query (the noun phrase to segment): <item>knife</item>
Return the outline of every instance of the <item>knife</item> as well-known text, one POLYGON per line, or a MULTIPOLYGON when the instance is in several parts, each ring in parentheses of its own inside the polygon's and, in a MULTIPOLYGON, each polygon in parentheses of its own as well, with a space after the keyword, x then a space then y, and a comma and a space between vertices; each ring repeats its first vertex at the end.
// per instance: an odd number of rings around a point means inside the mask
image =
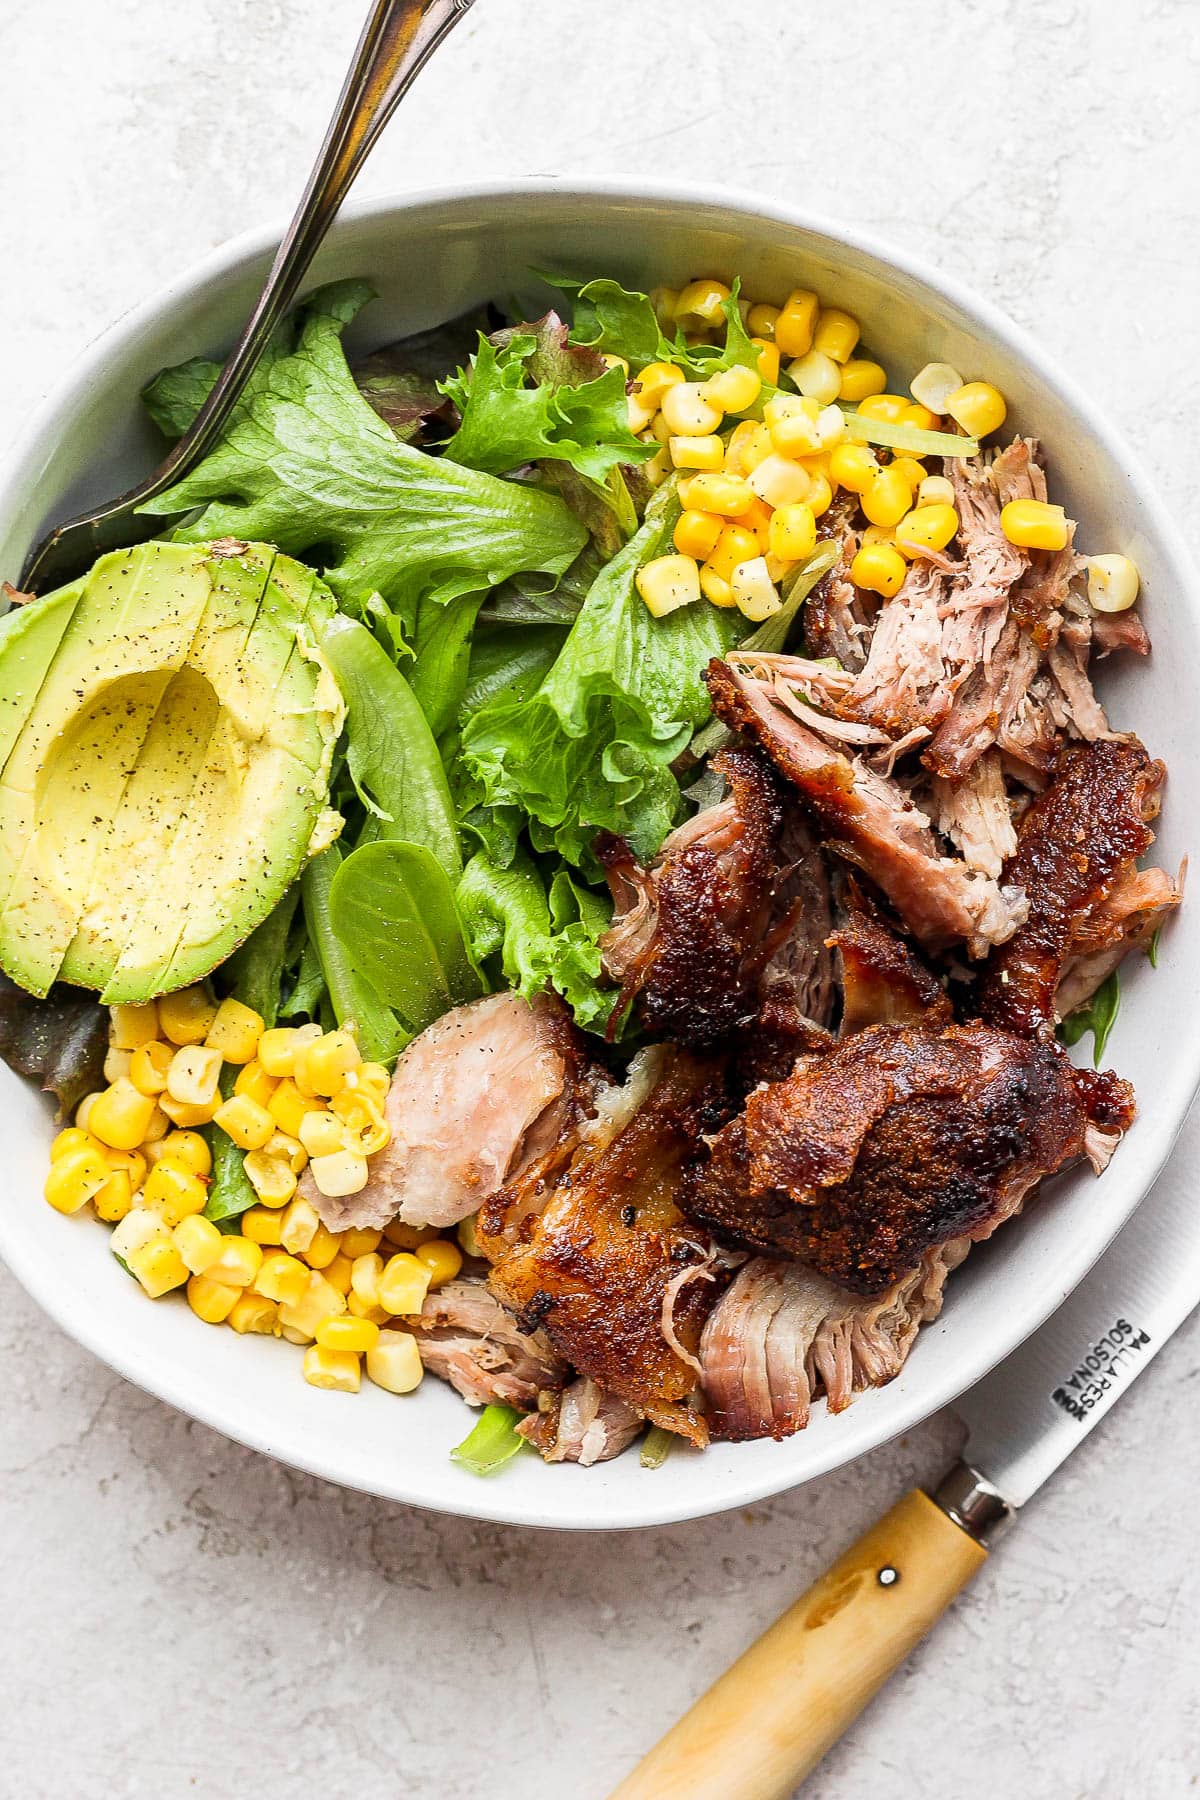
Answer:
POLYGON ((915 1489, 896 1504, 710 1688, 614 1791, 613 1800, 787 1800, 986 1560, 989 1548, 1121 1396, 1200 1301, 1200 1206, 1188 1175, 1200 1154, 1200 1112, 1186 1124, 1166 1170, 1095 1269, 1039 1330, 956 1403, 953 1409, 968 1426, 962 1457, 930 1493, 915 1489))

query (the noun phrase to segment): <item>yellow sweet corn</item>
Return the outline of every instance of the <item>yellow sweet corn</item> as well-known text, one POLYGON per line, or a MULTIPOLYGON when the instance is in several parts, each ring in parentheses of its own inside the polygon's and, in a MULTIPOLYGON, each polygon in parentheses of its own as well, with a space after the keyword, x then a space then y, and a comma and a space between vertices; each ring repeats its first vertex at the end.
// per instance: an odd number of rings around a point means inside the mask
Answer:
POLYGON ((757 352, 757 371, 763 384, 778 385, 781 363, 781 354, 777 345, 759 337, 752 337, 750 341, 757 352))
POLYGON ((891 465, 880 469, 861 496, 862 510, 871 523, 885 526, 896 526, 911 507, 912 489, 901 470, 891 465))
POLYGON ((311 1271, 294 1256, 281 1252, 266 1252, 252 1285, 256 1293, 283 1306, 293 1306, 299 1303, 307 1290, 311 1271))
POLYGON ((762 388, 762 379, 758 373, 741 365, 735 365, 719 372, 702 383, 700 391, 703 399, 724 414, 739 414, 747 411, 758 401, 762 388))
POLYGON ((133 1051, 155 1040, 159 1031, 157 1006, 153 1000, 142 1004, 121 1004, 110 1008, 109 1042, 114 1049, 133 1051))
POLYGON ((156 1102, 140 1148, 148 1154, 150 1147, 170 1133, 172 1122, 162 1108, 161 1099, 156 1102))
POLYGON ((175 1227, 172 1235, 177 1249, 188 1269, 195 1275, 204 1275, 220 1254, 225 1240, 216 1225, 201 1216, 195 1215, 183 1218, 175 1227))
POLYGON ((380 1333, 378 1341, 366 1354, 366 1373, 374 1384, 393 1394, 404 1394, 415 1390, 420 1384, 424 1371, 416 1338, 410 1333, 385 1328, 380 1333))
POLYGON ((303 1256, 311 1268, 323 1269, 329 1265, 340 1252, 340 1235, 330 1231, 321 1223, 303 1256))
POLYGON ((343 1148, 331 1153, 310 1157, 309 1170, 319 1191, 328 1198, 339 1198, 360 1192, 367 1182, 369 1173, 366 1157, 343 1148))
POLYGON ((171 1124, 180 1129, 190 1129, 211 1122, 217 1105, 217 1096, 206 1105, 200 1105, 177 1101, 167 1093, 160 1097, 159 1106, 171 1124))
POLYGON ((226 1322, 242 1291, 237 1287, 218 1282, 205 1275, 193 1274, 187 1282, 187 1297, 188 1303, 195 1315, 206 1323, 216 1325, 226 1322))
POLYGON ((167 1155, 197 1176, 206 1177, 211 1173, 212 1159, 209 1147, 204 1138, 197 1131, 175 1131, 167 1134, 161 1141, 160 1155, 167 1155))
POLYGON ((651 290, 649 298, 659 324, 664 331, 670 331, 674 328, 676 310, 679 300, 679 291, 665 286, 658 286, 651 290))
POLYGON ((782 601, 769 572, 765 558, 760 554, 734 567, 730 578, 735 604, 745 617, 756 623, 762 622, 781 609, 782 601))
POLYGON ((478 1259, 483 1253, 479 1242, 476 1222, 478 1214, 473 1214, 460 1221, 456 1228, 456 1237, 466 1256, 478 1259))
POLYGON ((51 1163, 72 1151, 89 1147, 99 1149, 98 1141, 91 1137, 89 1133, 76 1126, 71 1126, 60 1130, 52 1142, 50 1150, 51 1163))
POLYGON ((1089 602, 1095 611, 1103 613, 1116 613, 1129 609, 1137 601, 1140 585, 1139 571, 1131 559, 1118 553, 1107 553, 1087 559, 1087 589, 1089 602))
POLYGON ((677 469, 717 473, 725 466, 725 448, 720 437, 713 436, 671 436, 668 445, 672 466, 677 469))
POLYGON ((925 406, 914 403, 907 406, 900 416, 900 422, 911 425, 923 430, 938 430, 941 424, 941 417, 925 406))
MULTIPOLYGON (((701 599, 699 573, 695 558, 676 554, 653 559, 637 571, 635 581, 639 595, 652 616, 660 618, 701 599)), ((314 1166, 314 1178, 320 1183, 314 1166)), ((331 1170, 330 1179, 336 1178, 331 1170)))
POLYGON ((199 1045, 188 1045, 177 1049, 168 1071, 166 1093, 173 1099, 183 1104, 203 1107, 215 1102, 222 1065, 221 1052, 199 1045))
POLYGON ((333 1154, 345 1147, 342 1123, 331 1111, 324 1109, 308 1113, 300 1122, 299 1140, 309 1157, 333 1154))
POLYGON ((234 1082, 233 1092, 234 1096, 245 1096, 265 1108, 278 1087, 280 1078, 269 1075, 259 1060, 255 1057, 241 1068, 234 1082))
POLYGON ((774 343, 776 325, 779 315, 780 309, 769 304, 761 303, 752 303, 749 308, 746 319, 747 330, 752 337, 756 336, 774 343))
POLYGON ((163 1036, 177 1046, 202 1044, 216 1016, 217 1008, 202 986, 197 985, 160 997, 157 1003, 158 1026, 163 1036))
POLYGON ((352 1259, 374 1252, 382 1239, 382 1231, 374 1228, 349 1228, 341 1234, 341 1252, 352 1259))
POLYGON ((313 1338, 320 1323, 329 1317, 339 1315, 347 1310, 346 1299, 318 1271, 310 1271, 304 1291, 296 1302, 280 1302, 280 1322, 313 1338))
POLYGON ((829 356, 836 362, 843 365, 847 363, 859 341, 861 330, 859 323, 853 316, 838 308, 821 309, 812 338, 812 347, 829 356))
POLYGON ((264 1030, 257 1047, 257 1060, 267 1074, 277 1078, 290 1077, 293 1072, 295 1051, 305 1040, 300 1035, 299 1028, 280 1027, 264 1030))
POLYGON ((121 1168, 112 1172, 106 1182, 92 1197, 93 1208, 97 1218, 106 1223, 115 1224, 125 1217, 131 1209, 134 1190, 129 1173, 121 1168))
POLYGON ((674 466, 668 450, 664 447, 642 466, 642 472, 652 487, 657 489, 673 474, 674 466))
POLYGON ((897 545, 902 551, 906 548, 941 550, 949 544, 958 531, 959 517, 954 507, 939 503, 921 505, 904 516, 895 528, 897 545))
POLYGON ((247 1095, 234 1094, 218 1106, 214 1114, 214 1121, 233 1141, 239 1148, 249 1151, 263 1148, 276 1129, 276 1121, 271 1112, 247 1095))
POLYGON ((113 1254, 128 1264, 132 1255, 154 1244, 175 1245, 172 1234, 155 1213, 139 1207, 133 1209, 114 1227, 109 1240, 109 1247, 113 1254))
POLYGON ((343 1296, 348 1296, 351 1289, 352 1261, 341 1250, 322 1272, 328 1282, 343 1296))
POLYGON ((74 1123, 76 1127, 86 1132, 88 1131, 88 1123, 95 1104, 100 1097, 100 1092, 94 1092, 85 1096, 79 1103, 74 1114, 74 1123))
POLYGON ((260 1014, 232 997, 221 1001, 204 1040, 207 1046, 218 1051, 224 1061, 239 1065, 247 1065, 255 1056, 256 1050, 265 1028, 265 1022, 260 1014))
POLYGON ((679 292, 674 313, 674 323, 686 333, 722 326, 724 322, 723 306, 731 298, 731 290, 723 282, 710 278, 702 278, 690 282, 679 292))
POLYGON ((866 397, 857 407, 858 413, 863 417, 897 423, 903 416, 909 405, 909 401, 903 396, 880 391, 866 397))
POLYGON ((294 1255, 307 1251, 320 1227, 319 1216, 308 1200, 298 1196, 289 1203, 280 1214, 280 1242, 285 1249, 294 1255))
POLYGON ((324 1349, 358 1354, 370 1350, 378 1342, 380 1334, 378 1324, 346 1314, 322 1320, 316 1329, 315 1336, 317 1345, 324 1349))
POLYGON ((211 1279, 236 1288, 251 1286, 259 1273, 263 1260, 263 1251, 258 1244, 245 1237, 234 1235, 223 1235, 221 1249, 213 1263, 204 1271, 211 1279))
POLYGON ((423 1243, 431 1241, 440 1234, 437 1227, 411 1225, 395 1217, 383 1227, 382 1236, 389 1244, 401 1249, 414 1249, 423 1243))
POLYGON ((916 492, 926 475, 924 465, 916 458, 895 453, 889 466, 900 474, 908 485, 911 494, 916 492))
POLYGON ((833 488, 826 474, 818 473, 812 476, 806 502, 815 517, 820 517, 829 507, 833 498, 833 488))
POLYGON ((797 561, 810 556, 816 545, 816 524, 812 509, 806 504, 801 502, 778 507, 771 520, 769 535, 769 553, 785 562, 797 561))
POLYGON ((954 508, 956 501, 956 494, 952 481, 943 476, 927 476, 920 483, 917 494, 919 505, 944 505, 954 508))
POLYGON ((721 515, 723 519, 736 518, 750 509, 754 505, 755 493, 749 482, 741 476, 725 473, 713 474, 695 474, 680 484, 680 501, 688 508, 721 515))
POLYGON ((727 577, 716 571, 709 562, 700 568, 700 583, 703 596, 712 604, 722 609, 732 609, 735 605, 731 583, 727 577))
POLYGON ((684 381, 684 372, 677 365, 664 361, 658 361, 646 365, 635 378, 640 398, 645 406, 653 410, 661 407, 662 399, 668 390, 684 381))
POLYGON ((355 1257, 352 1262, 351 1287, 353 1295, 369 1308, 379 1306, 379 1286, 384 1267, 383 1257, 374 1252, 368 1252, 355 1257))
POLYGON ((329 1390, 355 1393, 359 1391, 361 1380, 361 1364, 358 1355, 349 1352, 325 1349, 316 1343, 305 1349, 303 1361, 304 1380, 315 1387, 329 1390))
POLYGON ((808 493, 810 478, 800 463, 793 459, 774 452, 758 465, 748 479, 754 493, 771 509, 783 507, 803 500, 808 493))
POLYGON ((274 1303, 252 1292, 242 1290, 227 1315, 226 1323, 239 1334, 273 1335, 278 1319, 278 1309, 274 1303))
POLYGON ((829 471, 831 482, 842 488, 861 495, 867 490, 880 472, 880 466, 873 452, 865 445, 847 443, 838 446, 831 454, 829 460, 829 471))
POLYGON ((943 362, 931 362, 923 367, 910 383, 910 391, 915 401, 939 417, 946 412, 949 396, 964 387, 963 378, 953 366, 943 362))
POLYGON ((163 1156, 157 1160, 148 1175, 142 1193, 142 1205, 158 1213, 168 1227, 175 1227, 186 1217, 203 1212, 207 1202, 207 1188, 204 1181, 170 1156, 163 1156))
POLYGON ((100 1148, 85 1144, 66 1151, 51 1163, 44 1182, 44 1195, 49 1204, 61 1213, 70 1214, 77 1212, 102 1189, 111 1177, 112 1172, 100 1148))
MULTIPOLYGON (((774 450, 769 431, 760 421, 746 420, 735 427, 727 446, 724 471, 730 477, 748 477, 774 450)), ((708 480, 713 478, 698 476, 691 480, 708 480)))
POLYGON ((354 1317, 367 1319, 378 1325, 384 1325, 390 1317, 385 1309, 365 1303, 352 1289, 347 1298, 348 1313, 354 1317))
POLYGON ((132 1253, 124 1261, 149 1297, 156 1298, 181 1286, 188 1280, 188 1272, 173 1242, 154 1242, 132 1253))
POLYGON ((445 1239, 436 1239, 417 1248, 414 1255, 430 1272, 430 1289, 436 1290, 459 1274, 463 1264, 463 1256, 457 1244, 445 1239))
POLYGON ((811 350, 789 364, 788 373, 802 395, 815 400, 822 406, 830 404, 839 399, 842 382, 842 370, 840 365, 822 351, 811 350))
POLYGON ((705 560, 715 546, 726 521, 720 515, 693 509, 687 509, 681 513, 673 534, 673 543, 680 554, 699 561, 705 560))
POLYGON ((168 1072, 176 1052, 172 1046, 160 1041, 153 1041, 140 1046, 131 1053, 128 1073, 130 1081, 142 1094, 156 1098, 166 1091, 168 1072))
POLYGON ((879 364, 868 359, 853 359, 845 363, 842 370, 839 392, 839 398, 848 404, 857 406, 874 395, 881 394, 886 388, 886 373, 879 364))
POLYGON ((774 342, 782 355, 792 358, 803 356, 812 346, 820 308, 818 296, 810 290, 796 289, 790 293, 778 313, 774 323, 774 342))
POLYGON ((281 1208, 292 1198, 297 1186, 297 1176, 287 1161, 262 1149, 245 1153, 243 1165, 247 1178, 263 1205, 273 1208, 281 1208))
POLYGON ((86 1129, 103 1143, 114 1149, 133 1150, 144 1141, 156 1107, 153 1097, 141 1094, 127 1077, 121 1077, 95 1098, 87 1114, 86 1129))
POLYGON ((723 530, 716 546, 705 567, 726 582, 731 584, 734 568, 758 555, 759 545, 755 532, 740 524, 729 524, 723 530))
POLYGON ((299 1139, 300 1122, 308 1113, 323 1110, 323 1102, 313 1097, 303 1095, 293 1080, 286 1078, 279 1081, 278 1087, 268 1100, 266 1109, 274 1120, 279 1129, 294 1138, 299 1139))
POLYGON ((967 433, 976 438, 982 438, 998 429, 1004 422, 1007 410, 1005 400, 998 390, 989 383, 976 381, 964 384, 947 396, 944 409, 967 433))
POLYGON ((412 1254, 401 1252, 388 1260, 379 1279, 378 1303, 394 1316, 419 1314, 430 1286, 431 1271, 412 1254))
POLYGON ((1031 499, 1017 499, 1007 503, 1001 510, 1000 521, 1002 530, 1009 541, 1020 547, 1058 552, 1065 548, 1071 537, 1070 524, 1062 507, 1031 499))
POLYGON ((684 381, 668 387, 662 396, 661 407, 662 416, 673 437, 701 438, 715 433, 722 423, 722 411, 705 396, 705 383, 684 381))
POLYGON ((328 1098, 338 1091, 343 1084, 346 1075, 361 1066, 362 1057, 352 1033, 343 1028, 324 1035, 301 1049, 296 1058, 296 1073, 298 1084, 303 1083, 316 1094, 328 1098))
POLYGON ((132 1061, 132 1052, 110 1047, 105 1054, 102 1069, 105 1080, 110 1083, 121 1077, 129 1077, 132 1061))
POLYGON ((888 599, 900 590, 907 573, 907 565, 897 549, 887 544, 877 543, 861 546, 851 563, 850 576, 855 586, 878 593, 888 599))
POLYGON ((148 1166, 148 1159, 140 1150, 120 1151, 104 1148, 104 1156, 110 1170, 123 1172, 128 1175, 132 1192, 141 1188, 146 1178, 148 1166))
POLYGON ((282 1244, 282 1221, 279 1212, 261 1207, 252 1207, 243 1214, 240 1220, 242 1235, 262 1248, 277 1247, 282 1244))

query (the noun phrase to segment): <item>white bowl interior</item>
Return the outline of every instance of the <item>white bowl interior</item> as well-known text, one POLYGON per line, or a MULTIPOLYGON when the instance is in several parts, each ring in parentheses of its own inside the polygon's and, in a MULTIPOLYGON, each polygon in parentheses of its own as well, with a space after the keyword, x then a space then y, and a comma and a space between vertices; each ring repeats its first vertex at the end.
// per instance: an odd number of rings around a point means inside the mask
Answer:
MULTIPOLYGON (((1157 973, 1138 956, 1123 974, 1124 1003, 1110 1046, 1110 1061, 1136 1083, 1142 1116, 1102 1182, 1081 1171, 1053 1184, 1026 1218, 977 1251, 951 1282, 943 1318, 923 1332, 901 1377, 834 1420, 819 1407, 807 1430, 789 1441, 679 1453, 651 1474, 631 1454, 597 1469, 549 1468, 525 1454, 487 1483, 460 1471, 446 1456, 473 1420, 456 1395, 431 1378, 413 1399, 398 1400, 366 1385, 356 1399, 307 1387, 292 1347, 204 1327, 180 1301, 150 1305, 107 1253, 100 1227, 56 1215, 39 1197, 52 1123, 42 1100, 0 1066, 0 1104, 9 1146, 0 1253, 57 1322, 129 1378, 229 1435, 332 1480, 426 1506, 528 1524, 600 1528, 659 1523, 734 1506, 801 1482, 869 1449, 950 1400, 1019 1343, 1073 1287, 1136 1206, 1166 1156, 1197 1082, 1199 1045, 1200 925, 1186 909, 1164 936, 1157 973)), ((1147 665, 1114 664, 1100 685, 1116 724, 1137 729, 1171 774, 1156 855, 1173 868, 1187 848, 1187 820, 1200 815, 1190 704, 1179 671, 1200 667, 1200 628, 1182 548, 1127 449, 1014 328, 981 304, 859 242, 786 214, 757 212, 752 201, 705 199, 684 190, 641 195, 616 185, 569 191, 533 184, 372 204, 347 213, 322 250, 312 281, 365 274, 381 295, 353 329, 357 349, 445 319, 484 299, 534 291, 531 269, 614 275, 643 286, 702 273, 739 274, 748 293, 778 301, 794 285, 811 286, 862 318, 865 341, 899 380, 933 358, 995 381, 1009 397, 1011 425, 1038 433, 1084 549, 1128 551, 1143 571, 1145 618, 1156 648, 1147 665)), ((81 503, 117 492, 150 465, 159 447, 137 404, 138 388, 167 362, 227 347, 261 282, 274 239, 264 232, 225 249, 111 330, 76 366, 11 461, 0 489, 0 575, 12 579, 39 526, 81 503)))

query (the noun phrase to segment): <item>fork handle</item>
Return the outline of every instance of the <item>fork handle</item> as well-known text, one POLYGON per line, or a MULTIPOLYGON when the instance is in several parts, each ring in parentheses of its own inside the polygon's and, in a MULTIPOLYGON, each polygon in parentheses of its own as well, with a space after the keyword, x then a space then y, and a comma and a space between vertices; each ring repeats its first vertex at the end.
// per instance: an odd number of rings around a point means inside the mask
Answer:
POLYGON ((314 256, 359 169, 394 110, 430 56, 471 6, 474 0, 374 0, 314 168, 255 305, 208 398, 191 425, 154 474, 143 498, 163 491, 199 462, 215 443, 274 330, 291 305, 314 256))
POLYGON ((612 1795, 610 1800, 786 1800, 917 1644, 987 1557, 986 1549, 922 1491, 906 1495, 740 1657, 655 1746, 612 1795))

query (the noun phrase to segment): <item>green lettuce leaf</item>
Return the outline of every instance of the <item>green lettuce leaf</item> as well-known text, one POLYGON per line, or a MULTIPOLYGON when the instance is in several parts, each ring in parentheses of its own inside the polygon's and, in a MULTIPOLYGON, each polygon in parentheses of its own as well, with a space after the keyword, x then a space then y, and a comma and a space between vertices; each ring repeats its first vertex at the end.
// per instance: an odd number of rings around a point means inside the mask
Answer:
MULTIPOLYGON (((356 389, 342 346, 341 333, 372 293, 365 283, 348 280, 317 291, 303 307, 293 348, 281 341, 275 354, 255 372, 220 443, 191 474, 143 508, 161 517, 201 508, 199 516, 176 528, 173 536, 188 543, 224 536, 270 541, 294 556, 320 551, 328 583, 348 610, 360 613, 377 596, 410 629, 423 595, 445 603, 461 593, 487 590, 520 570, 561 574, 584 546, 586 531, 557 496, 434 457, 400 441, 356 389)), ((158 389, 161 414, 170 385, 158 389)))
POLYGON ((738 363, 757 371, 759 352, 747 333, 738 306, 740 284, 735 280, 730 299, 721 306, 726 318, 726 338, 723 346, 687 345, 680 333, 672 339, 664 335, 648 295, 623 288, 616 280, 600 279, 581 284, 555 276, 551 283, 572 297, 574 318, 570 341, 601 353, 621 356, 636 373, 652 362, 663 360, 676 362, 695 378, 703 378, 738 363))
MULTIPOLYGON (((153 421, 167 438, 175 440, 183 436, 203 404, 221 372, 221 364, 207 359, 193 358, 160 372, 142 391, 142 400, 153 421)), ((264 356, 271 357, 273 352, 269 347, 264 356)))
POLYGON ((620 367, 604 368, 598 376, 578 386, 536 379, 529 386, 530 366, 540 347, 536 329, 513 336, 499 349, 482 334, 472 364, 442 386, 462 412, 460 428, 443 450, 447 458, 471 468, 501 474, 530 462, 562 461, 596 484, 606 482, 611 471, 623 464, 635 465, 653 456, 658 445, 641 443, 629 429, 625 373, 620 367))
POLYGON ((1092 1032, 1094 1049, 1094 1067, 1100 1068, 1108 1040, 1120 1007, 1120 986, 1119 969, 1114 969, 1096 991, 1089 1002, 1069 1015, 1057 1027, 1057 1037, 1064 1044, 1071 1048, 1088 1032, 1092 1032))
POLYGON ((551 882, 549 896, 538 868, 524 851, 517 851, 509 867, 500 867, 481 851, 469 861, 457 891, 458 911, 477 963, 497 959, 504 984, 528 997, 550 985, 571 1005, 577 1023, 583 1028, 604 1031, 616 995, 601 983, 598 939, 611 922, 611 902, 574 882, 567 871, 560 869, 551 882))
POLYGON ((738 636, 741 616, 700 602, 654 620, 635 591, 635 575, 641 563, 668 550, 678 505, 667 487, 657 494, 641 530, 600 573, 561 651, 538 689, 527 700, 498 697, 465 721, 461 753, 467 771, 477 779, 488 805, 519 805, 540 828, 532 832, 535 849, 554 849, 574 865, 581 865, 597 829, 604 827, 628 836, 643 860, 654 853, 681 811, 679 787, 669 766, 711 711, 703 674, 710 658, 724 655, 738 636))
POLYGON ((86 1094, 104 1086, 103 1069, 108 1043, 108 1011, 89 996, 64 984, 55 986, 45 999, 37 999, 0 973, 0 1057, 16 1074, 36 1080, 44 1091, 54 1094, 58 1103, 57 1118, 67 1118, 86 1094))

